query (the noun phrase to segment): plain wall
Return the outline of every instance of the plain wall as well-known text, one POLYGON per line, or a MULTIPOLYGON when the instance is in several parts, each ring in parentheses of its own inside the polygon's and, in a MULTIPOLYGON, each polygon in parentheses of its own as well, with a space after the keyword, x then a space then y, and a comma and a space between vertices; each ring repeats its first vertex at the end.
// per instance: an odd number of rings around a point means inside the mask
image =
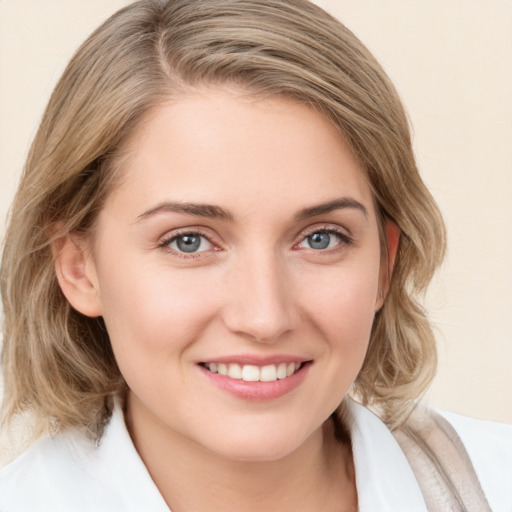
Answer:
MULTIPOLYGON (((512 338, 510 322, 512 307, 512 166, 512 0, 431 0, 427 3, 404 0, 325 0, 316 2, 335 15, 359 36, 380 61, 395 83, 407 107, 414 130, 414 143, 423 176, 444 212, 449 234, 449 249, 447 259, 428 296, 427 305, 438 332, 440 364, 438 376, 427 398, 432 405, 478 417, 512 422, 512 338)), ((29 145, 51 91, 71 55, 82 41, 101 21, 128 2, 120 0, 0 0, 0 216, 2 228, 29 145)))

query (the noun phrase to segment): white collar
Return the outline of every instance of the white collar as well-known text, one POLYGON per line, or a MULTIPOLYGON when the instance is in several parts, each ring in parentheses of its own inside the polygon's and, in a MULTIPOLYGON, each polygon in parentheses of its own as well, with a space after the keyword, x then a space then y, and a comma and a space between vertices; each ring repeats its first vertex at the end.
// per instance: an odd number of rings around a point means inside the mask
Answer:
POLYGON ((85 452, 93 456, 88 461, 97 477, 99 477, 112 492, 117 494, 119 500, 123 505, 122 510, 137 512, 143 511, 160 512, 170 512, 168 507, 134 446, 126 426, 121 405, 116 402, 116 407, 101 439, 100 446, 96 450, 85 452))
POLYGON ((419 512, 428 512, 422 493, 414 474, 403 452, 394 437, 384 423, 373 413, 359 404, 351 400, 347 400, 351 422, 349 426, 356 474, 356 481, 358 496, 359 512, 394 512, 398 511, 419 512))
MULTIPOLYGON (((360 512, 394 512, 405 509, 409 512, 428 512, 422 494, 412 469, 394 437, 382 421, 374 414, 364 407, 348 399, 349 418, 351 418, 350 431, 355 466, 359 508, 360 512)), ((94 458, 96 474, 126 502, 126 510, 149 510, 157 512, 170 512, 166 504, 135 449, 126 427, 121 407, 117 406, 94 458)))
MULTIPOLYGON (((411 467, 397 442, 389 430, 377 416, 364 407, 349 399, 348 406, 350 422, 349 426, 355 465, 359 512, 394 512, 405 509, 409 512, 427 512, 424 499, 411 467)), ((130 511, 147 510, 153 512, 169 512, 169 509, 135 449, 125 424, 121 406, 118 404, 106 429, 100 445, 96 450, 87 449, 75 436, 70 437, 70 447, 76 459, 80 459, 81 465, 102 482, 104 486, 117 495, 117 499, 123 504, 123 510, 130 511)))

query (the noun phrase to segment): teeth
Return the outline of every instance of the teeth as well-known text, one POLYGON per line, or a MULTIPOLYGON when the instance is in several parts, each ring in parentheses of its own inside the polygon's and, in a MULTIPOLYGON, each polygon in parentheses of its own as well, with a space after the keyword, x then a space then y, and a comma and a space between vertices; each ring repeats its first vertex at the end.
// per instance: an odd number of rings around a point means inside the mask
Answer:
POLYGON ((269 382, 277 380, 277 370, 275 365, 268 365, 263 367, 262 367, 260 371, 260 380, 264 382, 269 382))
POLYGON ((229 364, 219 363, 207 363, 205 366, 212 372, 235 379, 241 379, 248 382, 254 382, 258 381, 265 382, 271 382, 279 379, 283 379, 292 375, 300 368, 301 363, 281 363, 277 365, 272 364, 261 367, 253 365, 240 365, 236 363, 229 364))
POLYGON ((228 366, 228 370, 227 375, 232 378, 235 379, 242 379, 242 368, 237 364, 231 364, 228 366))
POLYGON ((252 382, 261 380, 260 379, 260 369, 258 366, 248 365, 244 365, 242 369, 242 379, 245 381, 252 382))

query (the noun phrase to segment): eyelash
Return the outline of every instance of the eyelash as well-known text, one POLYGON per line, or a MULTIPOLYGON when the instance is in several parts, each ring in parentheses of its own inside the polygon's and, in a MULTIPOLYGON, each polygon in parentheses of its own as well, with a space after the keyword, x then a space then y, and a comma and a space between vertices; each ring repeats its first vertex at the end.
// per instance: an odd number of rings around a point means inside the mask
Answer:
POLYGON ((196 258, 202 256, 205 251, 194 252, 188 253, 178 251, 170 247, 171 243, 184 236, 194 236, 202 238, 208 241, 212 246, 217 247, 210 239, 209 237, 200 231, 194 230, 184 230, 179 232, 175 232, 171 235, 164 238, 158 243, 157 248, 161 249, 174 255, 180 258, 187 259, 196 258))
POLYGON ((321 250, 317 250, 311 249, 317 253, 330 253, 345 249, 353 245, 354 241, 351 237, 341 230, 331 226, 325 226, 323 227, 318 227, 312 228, 308 231, 305 232, 300 241, 293 247, 296 247, 309 237, 317 233, 327 234, 332 235, 336 235, 340 240, 338 244, 334 247, 321 250))
MULTIPOLYGON (((212 250, 219 250, 217 245, 211 241, 209 237, 202 232, 197 230, 183 230, 166 237, 158 243, 157 248, 164 250, 180 258, 187 259, 200 257, 207 251, 203 251, 186 253, 171 248, 169 245, 184 235, 200 237, 208 241, 208 243, 217 248, 212 250)), ((319 233, 339 236, 340 242, 335 247, 318 250, 310 249, 314 252, 319 253, 330 253, 342 250, 353 245, 354 242, 352 238, 342 231, 336 228, 330 226, 328 227, 313 228, 303 234, 299 242, 294 244, 294 248, 299 247, 306 239, 314 234, 319 233)))

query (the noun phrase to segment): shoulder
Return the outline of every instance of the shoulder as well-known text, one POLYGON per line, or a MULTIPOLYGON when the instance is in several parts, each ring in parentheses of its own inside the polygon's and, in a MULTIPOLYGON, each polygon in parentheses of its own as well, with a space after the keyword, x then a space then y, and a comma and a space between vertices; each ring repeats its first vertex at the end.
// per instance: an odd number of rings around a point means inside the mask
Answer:
POLYGON ((98 504, 104 504, 110 510, 117 510, 113 498, 103 484, 91 471, 91 464, 87 461, 95 456, 95 445, 75 431, 45 438, 37 442, 19 457, 0 470, 0 510, 7 512, 17 512, 32 511, 37 503, 41 510, 64 511, 74 510, 81 511, 98 509, 98 504))
MULTIPOLYGON (((356 474, 356 480, 361 510, 395 511, 402 510, 428 511, 427 502, 448 504, 442 510, 451 510, 451 488, 446 488, 444 479, 446 475, 470 505, 468 509, 475 510, 473 497, 480 499, 483 492, 492 512, 512 512, 512 426, 504 424, 470 418, 451 413, 433 410, 420 406, 407 422, 409 429, 400 428, 392 431, 372 411, 348 399, 348 412, 346 420, 350 429, 356 474)), ((486 506, 480 509, 477 504, 478 510, 489 510, 486 506)))
POLYGON ((512 425, 501 423, 471 418, 450 412, 440 411, 438 412, 450 423, 460 438, 470 458, 483 490, 492 509, 498 511, 512 511, 512 425))
POLYGON ((42 439, 18 458, 0 470, 0 512, 28 512, 39 511, 66 512, 106 511, 111 512, 170 512, 138 454, 127 431, 121 407, 117 407, 98 445, 81 435, 78 431, 71 431, 42 439))

